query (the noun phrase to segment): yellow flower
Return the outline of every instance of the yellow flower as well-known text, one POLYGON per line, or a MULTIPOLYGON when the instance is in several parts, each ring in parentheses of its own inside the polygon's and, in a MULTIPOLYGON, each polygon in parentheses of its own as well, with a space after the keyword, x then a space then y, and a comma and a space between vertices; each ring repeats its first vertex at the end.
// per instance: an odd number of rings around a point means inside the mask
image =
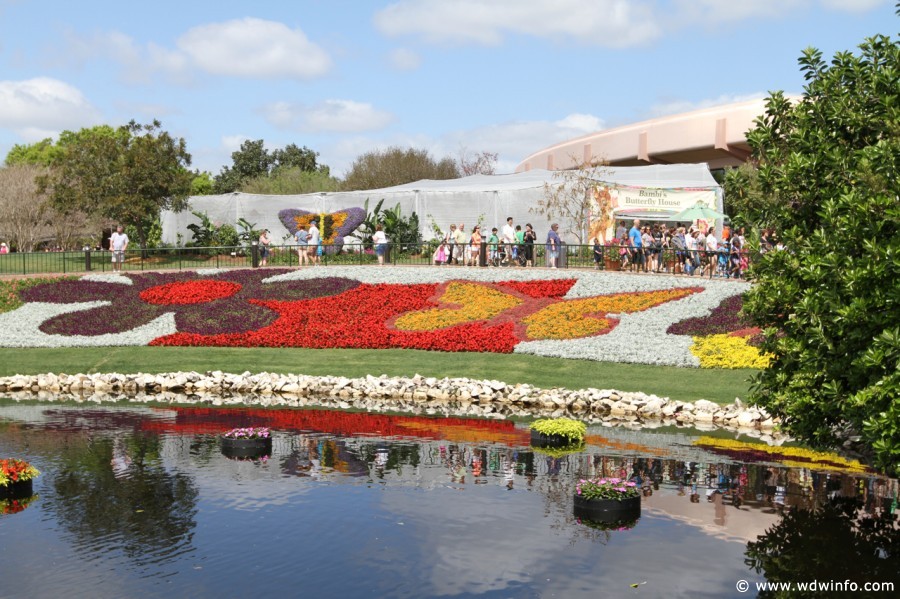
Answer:
POLYGON ((767 368, 771 357, 767 354, 761 354, 758 349, 748 344, 747 338, 722 334, 706 336, 693 336, 694 343, 689 350, 699 359, 701 368, 723 368, 727 369, 748 368, 767 368))
POLYGON ((458 304, 460 308, 434 308, 406 313, 395 320, 395 327, 400 330, 415 331, 430 331, 464 323, 490 319, 504 311, 521 304, 522 300, 492 288, 472 283, 451 282, 439 300, 440 304, 458 304))

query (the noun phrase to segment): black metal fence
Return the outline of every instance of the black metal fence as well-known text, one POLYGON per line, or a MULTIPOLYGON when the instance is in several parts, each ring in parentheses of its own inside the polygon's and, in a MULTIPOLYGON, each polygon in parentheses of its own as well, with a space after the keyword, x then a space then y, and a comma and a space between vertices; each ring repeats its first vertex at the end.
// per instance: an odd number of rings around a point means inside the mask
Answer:
MULTIPOLYGON (((545 244, 526 245, 518 244, 442 245, 432 241, 420 244, 387 244, 384 260, 385 264, 426 266, 431 265, 509 268, 507 267, 589 268, 609 271, 646 272, 714 277, 741 278, 749 265, 751 255, 746 252, 732 253, 724 249, 716 252, 677 250, 669 248, 640 248, 616 245, 602 246, 596 252, 594 246, 562 244, 555 256, 545 244)), ((249 247, 205 247, 138 249, 125 251, 121 269, 125 272, 145 271, 245 268, 263 266, 297 267, 314 263, 324 266, 340 264, 349 265, 378 264, 378 259, 373 249, 361 245, 321 246, 311 254, 308 249, 290 245, 261 247, 254 244, 249 247)), ((0 275, 59 274, 114 271, 113 252, 85 250, 79 251, 17 253, 0 254, 0 275)))

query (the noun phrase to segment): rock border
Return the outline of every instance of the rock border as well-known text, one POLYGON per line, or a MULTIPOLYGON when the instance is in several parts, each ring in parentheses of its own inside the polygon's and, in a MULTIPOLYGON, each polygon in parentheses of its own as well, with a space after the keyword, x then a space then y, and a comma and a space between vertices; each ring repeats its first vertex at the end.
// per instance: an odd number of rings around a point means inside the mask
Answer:
POLYGON ((747 406, 737 398, 730 404, 722 405, 703 399, 687 402, 642 393, 590 388, 578 390, 559 388, 542 389, 528 384, 509 384, 501 381, 460 378, 367 376, 363 378, 267 373, 227 373, 218 371, 122 374, 118 373, 14 375, 0 378, 0 391, 15 400, 68 400, 94 402, 130 401, 232 405, 294 406, 319 405, 380 411, 411 411, 429 414, 466 415, 482 417, 568 417, 588 422, 639 427, 674 425, 705 429, 724 428, 768 440, 787 440, 778 430, 780 422, 760 407, 747 406))

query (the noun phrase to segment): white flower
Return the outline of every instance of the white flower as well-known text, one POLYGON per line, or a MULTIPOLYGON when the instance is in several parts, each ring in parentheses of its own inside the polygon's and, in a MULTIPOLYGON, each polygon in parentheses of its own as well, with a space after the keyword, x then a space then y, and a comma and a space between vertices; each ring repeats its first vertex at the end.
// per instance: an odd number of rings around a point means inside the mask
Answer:
POLYGON ((37 302, 27 303, 15 310, 0 315, 0 347, 76 347, 123 346, 146 345, 155 338, 177 332, 174 313, 163 314, 147 324, 125 332, 90 336, 67 336, 46 334, 39 329, 42 323, 57 315, 111 305, 107 300, 66 304, 37 302))
POLYGON ((88 274, 81 277, 81 280, 95 282, 109 283, 129 285, 133 285, 133 280, 130 278, 121 274, 115 273, 96 273, 92 274, 88 274))

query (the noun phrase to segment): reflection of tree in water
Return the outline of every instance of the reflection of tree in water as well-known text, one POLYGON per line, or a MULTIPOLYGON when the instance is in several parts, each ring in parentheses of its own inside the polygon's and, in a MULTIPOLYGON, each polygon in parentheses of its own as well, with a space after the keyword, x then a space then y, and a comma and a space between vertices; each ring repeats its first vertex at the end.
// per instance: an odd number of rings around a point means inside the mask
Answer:
MULTIPOLYGON (((788 512, 779 523, 747 545, 745 563, 757 573, 763 573, 769 582, 828 581, 855 581, 861 585, 866 581, 900 583, 900 529, 897 516, 886 510, 874 515, 864 513, 860 502, 856 498, 836 497, 819 509, 811 510, 798 508, 788 512)), ((767 591, 759 593, 759 597, 780 597, 788 594, 767 591)))
POLYGON ((197 492, 192 480, 183 474, 169 474, 159 460, 159 436, 135 435, 123 439, 91 439, 86 445, 68 444, 61 450, 63 462, 52 483, 55 491, 48 499, 47 508, 53 511, 58 521, 77 538, 80 548, 100 552, 119 547, 125 555, 140 564, 155 562, 165 555, 178 553, 182 545, 189 545, 195 523, 197 492))

